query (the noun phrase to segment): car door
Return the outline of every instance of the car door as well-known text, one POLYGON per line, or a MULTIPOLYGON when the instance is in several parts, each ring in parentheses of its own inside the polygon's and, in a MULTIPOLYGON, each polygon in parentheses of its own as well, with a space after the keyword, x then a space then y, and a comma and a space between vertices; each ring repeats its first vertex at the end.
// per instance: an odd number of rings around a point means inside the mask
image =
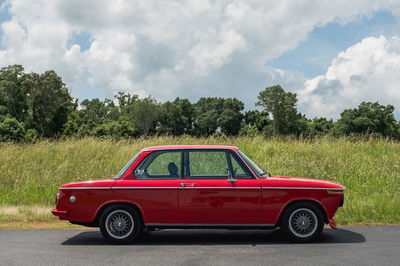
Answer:
POLYGON ((134 203, 140 208, 146 225, 155 225, 174 224, 178 223, 178 187, 181 176, 181 161, 182 155, 181 150, 163 150, 152 152, 144 158, 134 170, 132 179, 122 180, 118 180, 113 189, 119 195, 117 198, 126 200, 134 203))
POLYGON ((248 225, 261 223, 261 186, 259 180, 254 177, 235 153, 229 150, 221 150, 213 149, 211 150, 199 149, 197 150, 184 150, 184 175, 179 185, 179 220, 181 224, 216 225, 248 225))

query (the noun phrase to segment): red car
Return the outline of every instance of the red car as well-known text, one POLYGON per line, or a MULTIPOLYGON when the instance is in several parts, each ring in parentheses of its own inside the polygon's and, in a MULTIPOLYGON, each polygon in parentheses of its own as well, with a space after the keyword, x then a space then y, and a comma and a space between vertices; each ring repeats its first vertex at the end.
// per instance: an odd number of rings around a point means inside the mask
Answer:
POLYGON ((51 212, 62 220, 69 220, 71 223, 100 228, 102 235, 107 239, 119 244, 133 241, 141 231, 169 228, 227 228, 231 229, 268 228, 280 227, 286 236, 295 241, 306 242, 316 239, 321 233, 325 224, 329 224, 332 228, 336 227, 333 217, 338 208, 343 205, 345 187, 336 182, 313 179, 271 176, 262 170, 235 146, 194 145, 176 145, 172 146, 159 146, 144 148, 131 159, 114 178, 107 179, 77 182, 61 185, 56 197, 56 208, 51 212))

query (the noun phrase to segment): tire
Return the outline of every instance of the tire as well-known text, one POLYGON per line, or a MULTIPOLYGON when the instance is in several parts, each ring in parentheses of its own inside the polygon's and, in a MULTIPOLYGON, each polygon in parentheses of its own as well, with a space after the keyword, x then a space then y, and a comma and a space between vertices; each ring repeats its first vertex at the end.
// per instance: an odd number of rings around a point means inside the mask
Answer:
POLYGON ((138 236, 142 229, 142 224, 140 216, 138 212, 134 208, 127 205, 121 204, 116 204, 108 207, 103 211, 100 217, 100 230, 104 238, 110 242, 116 244, 126 244, 134 241, 138 236))
POLYGON ((285 236, 290 240, 296 242, 310 242, 315 240, 321 235, 324 225, 324 217, 322 211, 315 205, 311 203, 307 202, 296 202, 288 207, 284 212, 282 216, 281 223, 282 230, 285 236))

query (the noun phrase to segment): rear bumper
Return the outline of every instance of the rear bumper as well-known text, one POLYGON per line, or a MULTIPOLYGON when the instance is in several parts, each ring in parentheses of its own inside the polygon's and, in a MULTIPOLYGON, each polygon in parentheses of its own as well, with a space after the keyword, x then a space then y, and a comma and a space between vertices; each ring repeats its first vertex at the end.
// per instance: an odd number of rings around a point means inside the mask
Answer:
POLYGON ((63 211, 55 209, 52 209, 51 212, 53 215, 58 216, 60 220, 62 220, 66 219, 68 215, 68 211, 63 211))

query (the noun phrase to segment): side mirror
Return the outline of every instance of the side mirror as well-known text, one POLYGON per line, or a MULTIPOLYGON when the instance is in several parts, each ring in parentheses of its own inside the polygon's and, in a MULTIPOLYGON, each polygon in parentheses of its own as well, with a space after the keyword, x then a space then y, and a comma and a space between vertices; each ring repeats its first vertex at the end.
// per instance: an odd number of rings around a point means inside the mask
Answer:
POLYGON ((228 182, 235 182, 238 180, 234 178, 230 170, 228 169, 227 168, 228 178, 228 182))
POLYGON ((136 171, 135 169, 134 175, 137 177, 141 178, 146 177, 146 171, 143 169, 137 169, 136 171))

